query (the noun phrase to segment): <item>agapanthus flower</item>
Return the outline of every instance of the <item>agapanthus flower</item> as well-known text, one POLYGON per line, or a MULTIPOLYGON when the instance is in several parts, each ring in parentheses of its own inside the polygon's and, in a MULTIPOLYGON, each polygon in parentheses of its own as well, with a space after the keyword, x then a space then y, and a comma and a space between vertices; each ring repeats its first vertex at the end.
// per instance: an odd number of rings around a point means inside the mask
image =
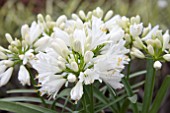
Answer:
POLYGON ((72 89, 70 93, 71 99, 77 101, 82 98, 83 92, 83 85, 87 85, 92 84, 96 81, 102 82, 103 81, 111 85, 115 89, 122 88, 123 84, 121 83, 121 79, 124 75, 120 73, 124 69, 124 65, 128 63, 129 59, 126 54, 130 51, 125 48, 125 40, 123 40, 124 34, 123 30, 116 22, 119 17, 121 16, 111 17, 111 12, 107 12, 110 14, 106 14, 107 17, 103 18, 103 11, 99 8, 93 11, 93 13, 87 13, 86 16, 84 12, 80 11, 80 17, 75 14, 72 15, 72 19, 68 19, 64 15, 59 17, 56 22, 57 26, 53 28, 54 33, 52 35, 51 45, 43 51, 36 55, 36 59, 31 61, 32 66, 37 70, 38 74, 37 78, 40 85, 40 91, 42 95, 46 94, 54 98, 58 92, 65 83, 66 88, 70 83, 76 85, 72 89))
POLYGON ((30 82, 30 75, 27 69, 27 67, 30 67, 30 61, 34 59, 36 54, 40 51, 43 51, 48 45, 51 38, 51 29, 54 25, 55 22, 50 21, 49 18, 51 17, 47 16, 46 23, 44 20, 42 16, 40 15, 38 15, 38 22, 33 21, 30 27, 26 24, 21 27, 21 39, 16 39, 18 38, 13 39, 11 35, 7 33, 6 36, 5 34, 7 40, 9 43, 8 49, 6 49, 2 47, 0 47, 0 51, 1 57, 0 56, 1 62, 1 67, 2 67, 0 80, 1 82, 0 86, 7 84, 12 74, 13 68, 14 66, 19 65, 19 72, 18 79, 21 83, 23 85, 31 85, 30 82))
POLYGON ((131 17, 130 19, 126 17, 122 17, 121 19, 117 21, 118 25, 124 30, 125 34, 124 38, 126 41, 126 47, 130 49, 132 49, 131 50, 130 54, 133 59, 135 57, 143 59, 146 58, 152 58, 155 62, 154 68, 159 69, 161 68, 160 61, 169 61, 169 50, 170 46, 169 45, 170 37, 168 29, 164 34, 157 24, 153 29, 150 23, 147 27, 144 27, 142 22, 140 22, 140 17, 138 16, 135 17, 131 17))

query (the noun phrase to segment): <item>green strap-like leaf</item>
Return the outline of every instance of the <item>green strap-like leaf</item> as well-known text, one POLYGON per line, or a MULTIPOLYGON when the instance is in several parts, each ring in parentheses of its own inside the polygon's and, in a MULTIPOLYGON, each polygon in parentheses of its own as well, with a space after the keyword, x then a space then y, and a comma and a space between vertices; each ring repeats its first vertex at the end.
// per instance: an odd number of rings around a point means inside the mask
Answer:
MULTIPOLYGON (((9 98, 4 98, 0 99, 0 101, 4 101, 17 102, 32 102, 41 103, 41 100, 39 98, 31 97, 7 97, 9 98)), ((64 106, 64 105, 59 103, 55 103, 56 106, 59 107, 63 108, 64 106)), ((53 102, 54 101, 45 100, 46 103, 51 105, 53 102)), ((64 108, 70 112, 72 112, 72 110, 70 108, 66 107, 64 108)))
POLYGON ((165 97, 167 91, 170 86, 170 76, 167 76, 164 80, 158 92, 154 101, 151 109, 149 113, 157 113, 157 111, 158 111, 160 106, 162 102, 164 97, 165 97))
POLYGON ((0 110, 2 110, 18 113, 57 113, 54 111, 52 111, 48 109, 34 105, 22 103, 13 102, 1 101, 0 102, 0 110))
POLYGON ((36 93, 36 90, 34 89, 16 89, 12 90, 8 90, 7 92, 8 94, 15 93, 36 93))

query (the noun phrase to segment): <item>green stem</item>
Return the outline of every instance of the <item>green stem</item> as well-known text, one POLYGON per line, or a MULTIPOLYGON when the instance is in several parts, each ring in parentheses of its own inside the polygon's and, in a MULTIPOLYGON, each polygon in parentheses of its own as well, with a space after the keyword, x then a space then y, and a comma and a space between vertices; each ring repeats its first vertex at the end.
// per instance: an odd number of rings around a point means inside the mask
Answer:
POLYGON ((62 107, 62 112, 60 113, 63 113, 67 104, 68 100, 69 100, 69 96, 68 95, 66 100, 65 101, 63 109, 62 107))
POLYGON ((57 97, 53 102, 51 106, 51 109, 54 110, 55 110, 55 106, 57 101, 57 97))
POLYGON ((130 61, 127 67, 127 76, 126 74, 127 78, 128 79, 129 79, 130 73, 131 62, 130 61))
MULTIPOLYGON (((32 74, 31 75, 31 71, 28 67, 27 69, 29 72, 31 80, 32 86, 33 84, 34 89, 38 90, 38 88, 36 86, 36 82, 32 74)), ((37 91, 37 95, 40 99, 41 100, 43 105, 46 107, 48 107, 45 101, 42 96, 41 96, 39 91, 37 91)))
MULTIPOLYGON (((134 94, 127 79, 127 78, 124 77, 122 81, 124 85, 126 91, 129 97, 130 97, 134 96, 134 94)), ((132 103, 131 101, 133 113, 138 113, 138 108, 136 103, 132 103)))
MULTIPOLYGON (((130 74, 130 70, 131 62, 129 62, 127 69, 127 74, 122 80, 123 83, 126 91, 129 97, 135 96, 134 95, 134 94, 131 88, 130 84, 128 80, 130 74)), ((133 113, 138 113, 138 108, 136 103, 132 103, 131 101, 133 113)))
POLYGON ((155 75, 156 71, 153 67, 154 60, 150 59, 147 59, 147 73, 145 79, 144 94, 143 105, 142 109, 142 113, 148 113, 150 105, 151 105, 153 92, 154 88, 155 80, 155 75))
POLYGON ((83 105, 84 113, 87 113, 86 100, 85 95, 83 95, 83 102, 82 100, 83 105))
POLYGON ((91 93, 90 91, 91 101, 90 106, 91 110, 90 108, 91 113, 94 113, 94 104, 93 91, 93 84, 91 84, 90 87, 91 93))

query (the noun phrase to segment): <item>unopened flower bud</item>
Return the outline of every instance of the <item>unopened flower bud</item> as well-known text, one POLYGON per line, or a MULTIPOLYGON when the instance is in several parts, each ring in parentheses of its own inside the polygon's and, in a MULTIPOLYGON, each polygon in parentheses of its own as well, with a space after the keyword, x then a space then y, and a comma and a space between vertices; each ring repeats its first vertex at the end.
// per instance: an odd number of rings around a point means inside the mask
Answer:
POLYGON ((148 44, 147 49, 149 53, 149 54, 153 56, 154 54, 154 49, 150 44, 149 46, 148 44))
POLYGON ((75 40, 73 44, 73 47, 76 52, 80 52, 81 54, 82 50, 81 43, 79 40, 75 40))
POLYGON ((69 74, 67 77, 68 82, 74 83, 76 80, 77 79, 75 75, 73 74, 69 74))
POLYGON ((131 24, 136 24, 134 23, 139 24, 140 22, 140 16, 138 14, 136 17, 132 17, 131 20, 130 18, 131 24))
POLYGON ((155 39, 154 41, 155 47, 160 48, 162 47, 162 44, 160 40, 159 39, 155 39))
POLYGON ((80 10, 79 13, 79 17, 80 15, 81 19, 85 20, 86 18, 86 16, 83 10, 80 10))
POLYGON ((59 25, 67 20, 67 17, 64 15, 63 15, 59 17, 56 22, 57 26, 59 26, 59 25))
POLYGON ((72 14, 72 18, 75 20, 79 19, 78 15, 76 14, 72 14))
POLYGON ((37 17, 38 21, 41 23, 45 22, 44 21, 44 18, 42 14, 38 14, 37 17))
POLYGON ((113 11, 111 10, 109 10, 106 14, 104 18, 105 21, 109 20, 112 16, 113 15, 113 11))
POLYGON ((45 19, 46 19, 47 22, 53 21, 52 20, 50 15, 46 15, 45 19))
POLYGON ((9 43, 13 42, 13 40, 10 34, 8 33, 6 33, 5 36, 7 40, 9 43))
POLYGON ((7 55, 4 55, 6 54, 0 51, 0 59, 7 59, 8 58, 7 55))
POLYGON ((141 58, 141 59, 145 58, 144 54, 138 49, 133 47, 131 52, 130 53, 131 55, 137 57, 137 58, 141 58))
POLYGON ((170 60, 170 54, 166 54, 162 56, 164 57, 163 58, 167 61, 169 62, 170 60))
POLYGON ((0 51, 3 52, 7 51, 7 49, 3 48, 5 47, 0 46, 0 51))
POLYGON ((124 39, 125 37, 126 42, 130 43, 132 41, 130 35, 129 34, 125 34, 124 39))
POLYGON ((84 56, 84 62, 86 63, 91 62, 89 61, 93 58, 94 54, 92 51, 86 51, 85 55, 84 56))
POLYGON ((134 46, 140 49, 146 48, 146 47, 143 43, 141 39, 139 37, 135 37, 135 41, 133 42, 134 46))
POLYGON ((99 7, 97 7, 96 10, 96 16, 100 18, 104 17, 103 16, 103 10, 99 7))
POLYGON ((78 66, 76 62, 71 62, 71 69, 76 72, 79 70, 78 66))
POLYGON ((153 65, 154 68, 158 70, 159 69, 161 69, 162 65, 160 61, 155 61, 153 65))
POLYGON ((26 24, 22 26, 21 29, 21 34, 23 39, 26 39, 27 36, 29 31, 29 26, 26 24))
POLYGON ((89 20, 92 16, 92 12, 90 10, 87 14, 87 17, 89 20))

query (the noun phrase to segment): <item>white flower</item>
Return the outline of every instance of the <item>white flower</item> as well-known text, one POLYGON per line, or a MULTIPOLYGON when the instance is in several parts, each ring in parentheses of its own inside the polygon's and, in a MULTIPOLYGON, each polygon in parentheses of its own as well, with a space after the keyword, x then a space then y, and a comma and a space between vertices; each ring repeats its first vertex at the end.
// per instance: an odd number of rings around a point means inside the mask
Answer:
POLYGON ((51 42, 50 38, 52 38, 48 36, 46 35, 42 37, 35 42, 33 46, 35 47, 35 51, 39 52, 37 51, 44 51, 48 46, 49 48, 50 43, 51 45, 51 42))
POLYGON ((167 30, 165 34, 163 36, 163 44, 162 51, 164 51, 167 47, 169 43, 170 39, 169 31, 167 30))
POLYGON ((34 50, 30 49, 29 50, 24 53, 26 54, 24 54, 19 55, 19 57, 22 61, 23 59, 23 65, 27 64, 29 61, 34 59, 34 56, 33 51, 34 50))
POLYGON ((162 65, 160 61, 155 61, 153 65, 154 68, 158 70, 159 69, 161 69, 162 65))
POLYGON ((36 56, 38 60, 31 61, 31 63, 33 67, 33 68, 37 70, 39 74, 48 73, 54 74, 56 73, 60 73, 62 70, 58 67, 57 63, 58 65, 58 61, 56 57, 57 57, 55 52, 52 53, 54 54, 48 53, 50 54, 46 54, 41 52, 40 53, 36 55, 36 56))
POLYGON ((152 35, 156 34, 157 30, 158 32, 159 26, 158 25, 153 28, 152 29, 144 38, 141 39, 143 40, 147 40, 152 38, 152 35))
POLYGON ((106 35, 106 28, 102 26, 104 26, 104 23, 101 21, 102 20, 93 16, 92 19, 92 26, 91 30, 89 27, 88 30, 88 35, 89 35, 88 37, 90 38, 88 43, 85 43, 90 45, 90 49, 88 50, 91 50, 97 47, 97 46, 108 42, 109 35, 106 35))
POLYGON ((119 43, 107 46, 105 46, 109 48, 110 49, 104 48, 102 48, 106 51, 103 51, 102 55, 95 58, 94 59, 95 64, 94 65, 94 69, 99 75, 99 77, 107 83, 109 83, 112 87, 116 89, 117 88, 121 88, 123 85, 120 83, 121 79, 124 76, 120 73, 124 68, 124 64, 127 64, 129 60, 124 54, 128 53, 128 51, 124 46, 125 42, 122 40, 120 40, 119 43))
POLYGON ((39 89, 41 93, 41 95, 44 95, 46 93, 55 99, 56 96, 58 92, 64 84, 66 82, 66 78, 65 80, 62 75, 49 75, 51 76, 47 76, 41 83, 40 81, 41 85, 41 88, 39 89))
MULTIPOLYGON (((5 71, 4 69, 1 69, 0 72, 1 70, 0 75, 0 87, 1 87, 7 84, 11 77, 13 71, 13 67, 11 67, 5 71), (4 72, 3 73, 3 71, 4 71, 4 72)), ((1 66, 1 68, 2 68, 2 67, 1 66)), ((5 68, 5 67, 4 66, 4 68, 5 68)))
POLYGON ((139 36, 142 32, 143 27, 143 23, 138 24, 134 23, 136 24, 130 26, 130 32, 133 37, 139 36))
POLYGON ((43 30, 42 26, 41 26, 34 21, 31 25, 31 26, 29 29, 28 25, 23 25, 21 29, 21 34, 23 39, 27 41, 26 42, 30 45, 34 43, 34 41, 36 41, 43 31, 43 30))
POLYGON ((78 81, 77 83, 72 89, 70 93, 71 99, 76 101, 77 102, 80 98, 81 100, 81 98, 83 94, 83 86, 81 81, 78 81))
POLYGON ((18 75, 18 79, 21 83, 22 85, 26 85, 26 84, 30 86, 30 75, 28 71, 24 65, 21 65, 19 71, 18 75))
POLYGON ((94 83, 95 80, 99 80, 101 83, 100 77, 99 79, 99 74, 94 71, 95 70, 88 69, 83 72, 85 73, 82 72, 80 73, 79 78, 82 83, 83 81, 85 85, 91 84, 94 83))

